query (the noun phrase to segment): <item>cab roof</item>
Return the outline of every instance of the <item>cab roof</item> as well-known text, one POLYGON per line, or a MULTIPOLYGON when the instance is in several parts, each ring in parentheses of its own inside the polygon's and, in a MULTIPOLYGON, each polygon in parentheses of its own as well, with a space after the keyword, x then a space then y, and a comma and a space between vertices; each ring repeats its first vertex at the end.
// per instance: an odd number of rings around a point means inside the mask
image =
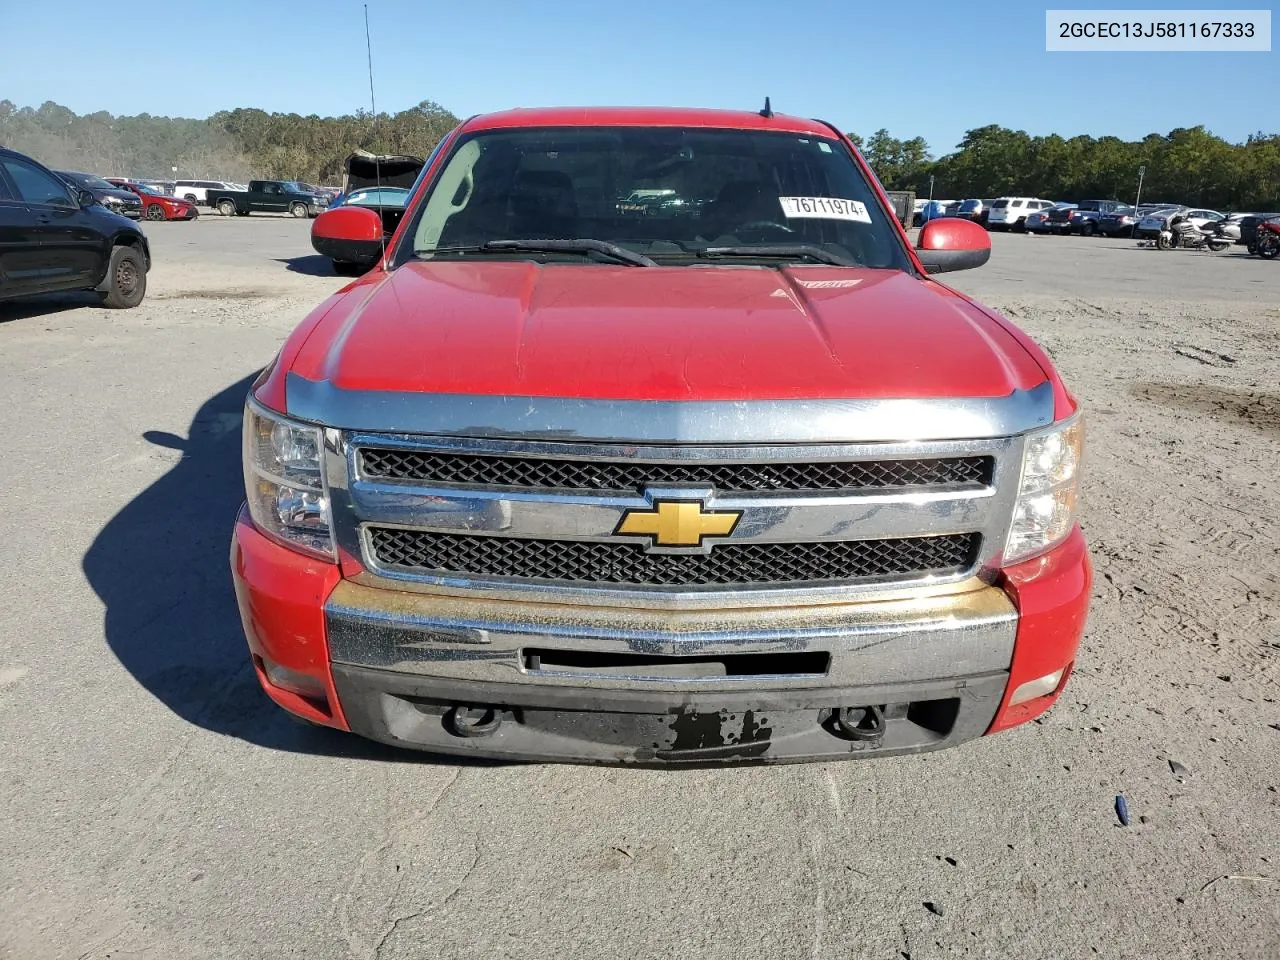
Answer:
POLYGON ((556 107, 552 108, 520 108, 473 117, 461 125, 464 132, 514 128, 584 126, 693 127, 780 131, 828 138, 839 135, 831 127, 820 121, 778 114, 766 117, 757 112, 692 108, 650 107, 556 107))

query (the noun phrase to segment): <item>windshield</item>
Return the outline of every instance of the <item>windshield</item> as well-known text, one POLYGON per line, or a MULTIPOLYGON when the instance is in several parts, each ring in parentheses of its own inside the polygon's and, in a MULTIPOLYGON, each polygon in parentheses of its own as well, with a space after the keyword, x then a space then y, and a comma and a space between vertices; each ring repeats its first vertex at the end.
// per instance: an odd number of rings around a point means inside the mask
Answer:
POLYGON ((364 189, 353 191, 344 202, 348 205, 400 207, 405 206, 411 191, 404 188, 381 187, 364 189))
MULTIPOLYGON (((495 254, 495 248, 479 249, 498 240, 588 241, 613 245, 662 263, 695 263, 712 254, 719 259, 830 262, 899 269, 910 268, 901 240, 847 149, 838 140, 792 133, 724 129, 572 127, 485 131, 458 142, 407 230, 404 252, 420 257, 495 254)), ((502 257, 547 260, 574 257, 564 246, 554 252, 500 247, 502 257)))
POLYGON ((64 177, 72 179, 82 186, 88 188, 94 189, 119 190, 120 188, 106 180, 102 178, 92 175, 76 173, 65 173, 64 177))

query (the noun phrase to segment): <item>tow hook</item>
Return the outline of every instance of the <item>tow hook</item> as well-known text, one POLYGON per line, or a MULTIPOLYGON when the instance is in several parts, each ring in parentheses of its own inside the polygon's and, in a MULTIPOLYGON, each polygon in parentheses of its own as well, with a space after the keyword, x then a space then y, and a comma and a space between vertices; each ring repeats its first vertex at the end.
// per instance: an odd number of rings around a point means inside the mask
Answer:
POLYGON ((877 742, 883 739, 886 725, 883 711, 880 706, 869 706, 867 707, 842 707, 837 709, 834 716, 835 722, 841 732, 853 740, 863 742, 877 742))
POLYGON ((446 716, 447 726, 456 736, 468 738, 485 737, 494 733, 502 725, 503 718, 500 710, 494 707, 479 707, 463 705, 455 705, 446 716))

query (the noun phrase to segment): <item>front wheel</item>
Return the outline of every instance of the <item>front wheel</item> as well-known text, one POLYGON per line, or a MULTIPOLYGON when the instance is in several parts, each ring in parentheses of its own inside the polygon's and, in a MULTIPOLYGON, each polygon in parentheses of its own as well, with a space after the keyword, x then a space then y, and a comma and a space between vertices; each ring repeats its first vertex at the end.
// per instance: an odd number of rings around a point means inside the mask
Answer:
POLYGON ((1213 240, 1207 242, 1208 249, 1212 252, 1216 253, 1224 251, 1230 246, 1229 242, 1223 241, 1211 241, 1213 240))
POLYGON ((294 218, 306 218, 308 215, 308 209, 306 205, 299 203, 291 204, 290 212, 294 218))
POLYGON ((1163 250, 1171 249, 1172 243, 1171 237, 1163 232, 1157 236, 1156 244, 1157 248, 1163 250))
POLYGON ((159 204, 152 204, 147 207, 146 214, 146 218, 151 221, 164 221, 166 217, 163 207, 159 204))
POLYGON ((1276 259, 1280 254, 1280 241, 1267 240, 1258 243, 1257 250, 1258 255, 1265 259, 1276 259))
POLYGON ((146 266, 144 258, 135 248, 127 246, 118 246, 113 249, 108 268, 106 289, 100 292, 103 304, 111 309, 126 309, 138 306, 144 298, 146 289, 146 266))
POLYGON ((229 217, 236 214, 236 210, 234 202, 228 199, 220 200, 217 207, 219 212, 222 216, 229 217))
POLYGON ((1080 232, 1081 236, 1088 237, 1093 235, 1095 231, 1095 228, 1092 222, 1087 221, 1080 227, 1080 232))

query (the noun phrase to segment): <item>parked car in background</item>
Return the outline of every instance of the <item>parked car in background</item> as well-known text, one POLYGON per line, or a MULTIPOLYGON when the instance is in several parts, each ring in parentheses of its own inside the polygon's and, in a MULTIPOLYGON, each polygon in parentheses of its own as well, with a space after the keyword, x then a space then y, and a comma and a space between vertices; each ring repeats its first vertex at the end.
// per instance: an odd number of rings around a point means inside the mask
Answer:
POLYGON ((86 190, 100 203, 109 210, 132 219, 140 219, 142 215, 142 204, 136 194, 122 189, 101 177, 87 173, 71 171, 53 171, 67 184, 77 190, 86 190))
POLYGON ((192 220, 199 216, 196 204, 185 200, 152 191, 141 184, 111 177, 110 182, 137 195, 142 203, 144 218, 153 221, 176 220, 192 220))
POLYGON ((1267 220, 1280 217, 1280 212, 1257 212, 1242 217, 1240 225, 1240 237, 1239 242, 1245 245, 1249 253, 1256 253, 1257 232, 1261 223, 1267 220))
POLYGON ((973 222, 981 222, 987 209, 982 199, 965 199, 960 202, 954 215, 959 218, 969 220, 973 222))
POLYGON ((936 220, 942 216, 947 216, 947 211, 950 207, 955 206, 951 201, 943 200, 930 200, 925 202, 924 206, 920 213, 919 225, 922 227, 930 220, 936 220))
POLYGON ((988 229, 1001 230, 1011 229, 1018 230, 1025 228, 1027 218, 1031 214, 1050 209, 1055 205, 1052 201, 1035 198, 1021 197, 1003 197, 993 200, 989 208, 987 224, 988 229))
POLYGON ((1096 219, 1097 232, 1108 237, 1127 237, 1133 235, 1138 220, 1136 208, 1128 205, 1120 205, 1096 219))
POLYGON ((89 188, 76 186, 26 155, 0 147, 0 300, 59 291, 91 290, 98 293, 106 307, 133 308, 144 299, 150 256, 146 237, 130 220, 110 211, 89 188))
POLYGON ((1083 236, 1090 236, 1099 232, 1098 220, 1105 215, 1128 205, 1116 200, 1083 200, 1073 205, 1052 208, 1047 222, 1051 232, 1062 233, 1077 233, 1083 236))
POLYGON ((210 189, 206 193, 207 203, 224 216, 245 216, 253 212, 265 212, 288 213, 297 218, 316 217, 327 208, 328 200, 319 196, 296 181, 250 180, 247 191, 210 189))
POLYGON ((1023 231, 1029 233, 1048 233, 1048 227, 1047 222, 1050 208, 1047 208, 1027 214, 1023 222, 1023 231))
POLYGON ((1180 205, 1174 205, 1147 211, 1137 222, 1131 234, 1134 238, 1141 240, 1150 240, 1157 239, 1161 233, 1169 229, 1170 222, 1175 215, 1187 213, 1188 208, 1180 205))
POLYGON ((207 193, 208 189, 228 190, 245 189, 244 186, 225 181, 207 180, 175 180, 174 185, 174 195, 196 204, 209 206, 207 199, 207 193))

